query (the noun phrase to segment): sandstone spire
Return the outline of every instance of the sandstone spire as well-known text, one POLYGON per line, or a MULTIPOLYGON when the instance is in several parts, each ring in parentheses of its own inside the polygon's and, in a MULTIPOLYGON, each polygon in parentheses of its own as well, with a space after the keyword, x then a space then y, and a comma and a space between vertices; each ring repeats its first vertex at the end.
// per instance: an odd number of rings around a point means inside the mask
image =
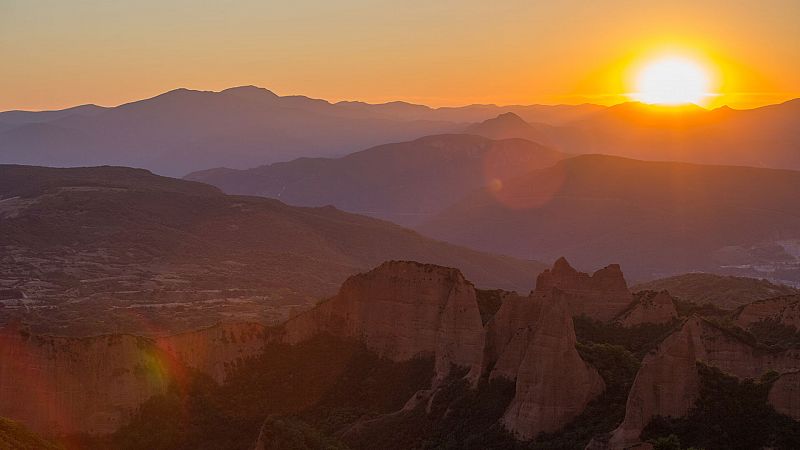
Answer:
POLYGON ((545 270, 538 276, 535 291, 541 293, 556 288, 564 292, 566 298, 573 316, 578 316, 584 314, 592 318, 603 321, 610 320, 630 305, 633 299, 619 265, 613 264, 597 271, 591 275, 578 271, 571 266, 565 258, 561 257, 554 264, 552 269, 545 270))

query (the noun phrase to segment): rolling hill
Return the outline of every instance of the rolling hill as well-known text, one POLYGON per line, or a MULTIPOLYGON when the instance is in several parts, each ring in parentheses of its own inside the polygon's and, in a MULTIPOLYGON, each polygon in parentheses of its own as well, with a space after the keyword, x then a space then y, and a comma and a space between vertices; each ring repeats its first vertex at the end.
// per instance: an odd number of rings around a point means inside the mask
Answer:
POLYGON ((542 264, 478 252, 425 238, 415 232, 384 221, 346 213, 333 208, 299 208, 269 199, 225 195, 212 186, 154 175, 146 170, 117 167, 58 169, 24 166, 0 166, 0 313, 0 322, 22 319, 41 331, 76 334, 116 331, 159 333, 195 328, 225 319, 252 320, 270 323, 284 319, 291 311, 305 308, 333 292, 350 275, 391 259, 407 259, 459 267, 481 286, 528 290, 542 264))
POLYGON ((800 290, 785 285, 775 284, 763 279, 728 276, 704 273, 689 273, 666 278, 654 280, 632 287, 632 290, 648 290, 657 291, 666 290, 675 296, 698 305, 710 304, 723 309, 732 310, 749 303, 781 296, 799 294, 800 290))
POLYGON ((703 271, 770 278, 776 280, 800 280, 800 211, 796 208, 800 194, 800 172, 781 170, 665 162, 648 162, 603 155, 583 155, 561 161, 552 167, 535 171, 504 183, 501 189, 482 189, 418 228, 423 234, 480 249, 522 257, 549 260, 564 256, 581 268, 596 268, 609 259, 624 265, 633 279, 643 280, 694 271, 703 271))
POLYGON ((284 163, 277 163, 248 170, 214 169, 190 174, 185 178, 215 185, 227 193, 253 195, 276 198, 293 205, 308 206, 332 205, 344 210, 385 219, 407 226, 417 224, 433 216, 474 190, 489 185, 499 183, 532 170, 549 166, 565 157, 561 153, 535 143, 521 139, 492 140, 473 135, 436 135, 407 142, 382 145, 337 159, 303 158, 284 163))

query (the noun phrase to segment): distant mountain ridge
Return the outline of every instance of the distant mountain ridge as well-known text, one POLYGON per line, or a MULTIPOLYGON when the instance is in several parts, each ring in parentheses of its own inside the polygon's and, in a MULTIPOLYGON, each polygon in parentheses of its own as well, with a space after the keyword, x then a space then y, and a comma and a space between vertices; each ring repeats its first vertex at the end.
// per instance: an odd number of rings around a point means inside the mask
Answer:
POLYGON ((476 189, 491 185, 501 185, 503 181, 539 168, 547 167, 567 156, 550 148, 522 139, 493 140, 477 136, 463 134, 427 136, 413 141, 382 145, 336 159, 306 158, 244 170, 214 169, 189 174, 186 179, 212 184, 231 194, 257 195, 279 199, 293 205, 306 206, 333 205, 343 210, 390 220, 399 224, 409 226, 423 222, 448 207, 476 189))
POLYGON ((795 201, 800 197, 800 171, 642 161, 603 155, 582 155, 560 161, 554 165, 505 182, 500 190, 482 189, 417 228, 423 233, 440 239, 519 257, 549 260, 565 255, 579 267, 595 267, 610 258, 626 266, 633 279, 649 279, 693 271, 703 271, 769 278, 775 280, 800 280, 800 255, 797 250, 800 239, 800 220, 795 201))
POLYGON ((742 165, 758 167, 800 169, 800 156, 797 151, 800 144, 800 98, 782 103, 748 110, 736 110, 726 107, 708 110, 695 105, 675 106, 655 106, 632 102, 606 107, 581 116, 572 121, 550 125, 538 123, 523 124, 504 116, 471 127, 473 133, 493 138, 519 137, 533 140, 570 154, 606 154, 648 160, 676 161, 724 165, 742 165))
POLYGON ((245 168, 303 157, 332 157, 390 142, 404 141, 432 134, 459 132, 470 122, 484 120, 511 109, 524 112, 529 120, 548 121, 572 120, 599 108, 589 105, 548 107, 544 106, 499 107, 494 105, 475 105, 457 108, 433 108, 401 102, 374 105, 361 102, 331 102, 297 95, 279 96, 269 90, 252 86, 241 86, 217 92, 177 89, 146 99, 108 108, 89 105, 57 111, 39 112, 12 111, 0 113, 0 163, 61 166, 119 165, 146 168, 165 175, 182 176, 190 172, 215 167, 245 168))
POLYGON ((521 138, 532 140, 570 154, 602 153, 652 160, 670 160, 783 168, 800 168, 800 159, 796 151, 800 144, 800 100, 748 110, 657 107, 635 103, 625 103, 608 107, 595 105, 475 105, 435 108, 403 102, 376 104, 348 101, 334 103, 299 95, 279 96, 269 90, 253 86, 241 86, 217 92, 177 89, 150 98, 108 108, 86 105, 55 111, 36 112, 18 111, 0 112, 0 163, 64 166, 79 166, 111 164, 146 168, 162 174, 177 176, 214 167, 247 168, 304 157, 336 157, 389 142, 405 141, 433 134, 466 132, 496 139, 521 138))
POLYGON ((525 121, 518 115, 512 112, 507 112, 490 119, 471 125, 465 129, 465 133, 472 134, 497 139, 521 138, 535 142, 544 143, 549 143, 554 141, 554 134, 556 131, 556 127, 542 123, 530 123, 525 121))

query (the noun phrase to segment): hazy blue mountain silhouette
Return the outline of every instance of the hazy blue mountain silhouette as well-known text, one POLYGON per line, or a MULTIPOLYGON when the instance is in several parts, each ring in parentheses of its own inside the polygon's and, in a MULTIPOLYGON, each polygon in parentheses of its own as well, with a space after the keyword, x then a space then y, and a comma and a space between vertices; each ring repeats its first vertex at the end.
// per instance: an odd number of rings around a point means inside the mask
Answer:
POLYGON ((493 140, 473 135, 456 134, 429 136, 412 141, 378 146, 340 158, 301 158, 289 162, 267 165, 248 170, 214 169, 188 174, 187 179, 213 184, 228 193, 254 195, 276 198, 293 205, 310 206, 333 205, 344 210, 386 219, 407 226, 419 223, 440 212, 474 190, 541 168, 549 166, 566 157, 562 153, 536 143, 522 139, 493 140))

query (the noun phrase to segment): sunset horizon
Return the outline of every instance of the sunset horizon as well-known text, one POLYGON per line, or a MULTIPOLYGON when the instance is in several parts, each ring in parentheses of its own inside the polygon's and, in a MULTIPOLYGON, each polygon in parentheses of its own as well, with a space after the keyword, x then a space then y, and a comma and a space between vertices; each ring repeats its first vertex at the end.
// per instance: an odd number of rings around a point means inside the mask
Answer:
POLYGON ((683 0, 650 7, 617 0, 599 5, 507 4, 495 9, 476 2, 460 2, 456 9, 443 5, 360 4, 355 0, 334 4, 312 1, 272 6, 249 1, 226 5, 195 5, 177 0, 163 5, 149 0, 132 4, 112 4, 91 0, 68 6, 63 3, 4 2, 0 7, 0 49, 6 57, 6 70, 0 76, 5 93, 0 98, 0 110, 53 110, 81 104, 117 105, 181 87, 217 91, 231 86, 259 85, 284 93, 337 101, 356 100, 374 103, 404 101, 437 107, 473 104, 617 104, 629 98, 636 88, 635 78, 644 64, 670 56, 693 60, 710 74, 714 97, 708 99, 708 106, 756 107, 800 97, 800 51, 792 38, 792 17, 800 16, 800 5, 786 0, 773 0, 761 8, 718 1, 698 5, 683 0), (571 62, 560 56, 569 53, 571 62))
POLYGON ((514 106, 579 106, 583 105, 614 106, 628 103, 667 108, 673 107, 678 108, 688 105, 693 105, 708 110, 723 108, 730 108, 740 110, 754 109, 793 101, 800 98, 800 94, 796 97, 792 96, 773 102, 767 102, 736 107, 726 104, 716 104, 710 106, 701 102, 684 102, 672 104, 667 103, 663 104, 656 102, 650 103, 637 98, 635 93, 620 94, 618 101, 607 103, 587 101, 576 103, 547 103, 543 102, 525 103, 490 103, 437 104, 419 103, 405 99, 389 99, 381 101, 368 101, 357 98, 330 99, 319 97, 310 96, 300 92, 279 92, 268 87, 252 84, 242 84, 213 89, 195 88, 184 86, 173 87, 141 98, 136 98, 118 103, 109 103, 103 104, 88 102, 64 105, 45 109, 27 109, 21 108, 9 109, 5 111, 24 111, 39 112, 56 111, 83 106, 98 106, 106 108, 112 108, 154 98, 170 92, 184 90, 201 92, 218 93, 228 90, 240 88, 251 88, 263 89, 282 97, 304 97, 326 101, 332 104, 341 103, 364 103, 374 105, 397 103, 403 103, 430 107, 434 109, 445 108, 456 108, 472 106, 497 106, 501 107, 514 106))
MULTIPOLYGON (((67 105, 46 109, 10 109, 5 112, 54 112, 86 106, 95 106, 105 108, 112 108, 149 100, 177 91, 189 91, 211 93, 219 93, 244 88, 253 88, 267 91, 280 97, 303 97, 315 100, 321 100, 331 104, 361 103, 371 105, 405 104, 423 106, 433 109, 448 109, 478 106, 514 107, 521 106, 600 106, 609 107, 627 104, 638 104, 656 111, 660 110, 667 111, 684 109, 688 106, 698 107, 708 111, 728 108, 736 110, 752 110, 791 102, 800 99, 800 94, 796 97, 788 97, 779 101, 754 104, 746 106, 732 106, 726 103, 721 104, 717 101, 709 100, 695 102, 691 101, 680 101, 675 103, 656 101, 647 101, 639 96, 636 92, 621 94, 616 102, 605 103, 588 101, 577 103, 483 103, 447 104, 434 104, 418 103, 403 99, 398 99, 372 102, 357 98, 331 99, 310 96, 303 93, 289 92, 281 93, 267 87, 251 84, 244 84, 212 89, 191 88, 184 86, 179 86, 141 98, 132 99, 115 104, 102 104, 87 102, 67 105)), ((716 97, 721 94, 709 94, 708 97, 716 97)))
POLYGON ((228 0, 0 0, 0 393, 0 450, 800 450, 800 33, 800 0, 538 1, 510 0, 228 0))

